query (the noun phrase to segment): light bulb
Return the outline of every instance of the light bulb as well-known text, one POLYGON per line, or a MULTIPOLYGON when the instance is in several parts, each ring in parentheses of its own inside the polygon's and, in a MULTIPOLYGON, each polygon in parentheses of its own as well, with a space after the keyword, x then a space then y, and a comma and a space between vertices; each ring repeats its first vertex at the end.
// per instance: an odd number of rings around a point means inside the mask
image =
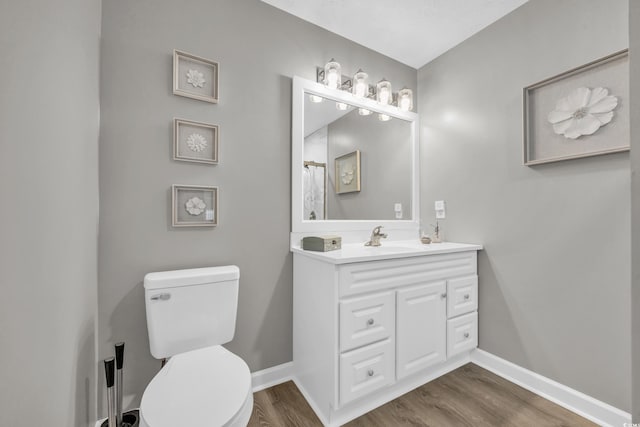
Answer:
POLYGON ((337 89, 338 85, 338 76, 335 70, 330 70, 327 77, 327 87, 334 89, 337 89))
POLYGON ((367 97, 369 90, 367 80, 368 74, 364 72, 360 69, 353 77, 353 83, 352 92, 356 97, 363 98, 367 97))
POLYGON ((378 117, 379 120, 382 121, 388 121, 392 118, 391 117, 385 114, 379 114, 378 117))
POLYGON ((391 104, 392 100, 392 91, 390 82, 383 78, 380 82, 377 83, 377 95, 376 95, 378 103, 385 105, 391 104))
POLYGON ((388 88, 383 88, 380 90, 379 101, 380 103, 384 104, 388 104, 389 102, 389 92, 388 88))
POLYGON ((398 92, 398 108, 403 111, 411 111, 413 107, 412 100, 412 90, 404 88, 398 92))
POLYGON ((324 84, 331 89, 338 89, 341 85, 341 68, 340 64, 333 59, 332 59, 325 65, 324 70, 325 75, 324 84))
POLYGON ((343 111, 347 110, 348 106, 346 103, 336 102, 336 108, 339 110, 343 111))
POLYGON ((323 98, 321 96, 313 95, 309 95, 311 102, 315 103, 319 103, 323 101, 323 98))
POLYGON ((359 115, 363 116, 367 116, 371 114, 372 112, 370 110, 363 108, 359 108, 358 111, 359 115))

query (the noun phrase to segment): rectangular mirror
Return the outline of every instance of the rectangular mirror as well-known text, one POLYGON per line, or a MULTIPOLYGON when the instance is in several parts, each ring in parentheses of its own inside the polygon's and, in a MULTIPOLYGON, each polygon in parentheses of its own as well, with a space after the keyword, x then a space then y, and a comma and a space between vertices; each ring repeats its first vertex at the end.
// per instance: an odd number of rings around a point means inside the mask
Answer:
POLYGON ((359 99, 348 92, 326 88, 321 84, 294 76, 292 126, 292 231, 332 231, 366 229, 374 223, 396 229, 417 227, 418 213, 418 169, 417 114, 398 110, 395 106, 381 105, 371 99, 359 99))

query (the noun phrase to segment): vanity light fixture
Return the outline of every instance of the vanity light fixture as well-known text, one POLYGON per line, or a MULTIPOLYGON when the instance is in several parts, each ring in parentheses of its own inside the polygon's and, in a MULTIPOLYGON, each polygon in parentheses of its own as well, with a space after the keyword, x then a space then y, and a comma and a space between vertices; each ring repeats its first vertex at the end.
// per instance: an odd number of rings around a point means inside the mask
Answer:
POLYGON ((368 96, 369 92, 369 86, 367 80, 369 75, 360 69, 359 69, 357 73, 354 75, 353 80, 352 91, 353 95, 359 98, 364 98, 368 96))
POLYGON ((377 102, 381 104, 386 105, 392 104, 393 99, 393 95, 391 85, 391 83, 384 78, 379 82, 377 83, 376 88, 376 98, 377 102))
MULTIPOLYGON (((329 88, 349 92, 356 98, 363 99, 375 99, 380 105, 392 105, 397 107, 401 111, 413 111, 413 95, 412 90, 405 87, 397 93, 393 93, 391 84, 385 77, 375 85, 370 85, 368 82, 369 75, 360 68, 352 77, 341 75, 341 65, 332 58, 325 66, 316 68, 316 81, 323 84, 329 88)), ((350 107, 347 103, 336 101, 336 108, 341 111, 345 111, 350 107)), ((372 114, 371 110, 364 108, 358 108, 358 114, 362 116, 367 116, 372 114)), ((390 121, 392 117, 387 114, 379 113, 377 118, 381 121, 390 121)), ((316 95, 310 95, 310 101, 317 103, 322 102, 323 98, 316 95)))
POLYGON ((324 67, 324 79, 323 83, 328 87, 332 89, 338 89, 342 86, 341 77, 341 65, 332 58, 324 67))
POLYGON ((402 111, 411 111, 413 108, 412 91, 406 87, 398 92, 398 102, 397 100, 398 108, 402 111))

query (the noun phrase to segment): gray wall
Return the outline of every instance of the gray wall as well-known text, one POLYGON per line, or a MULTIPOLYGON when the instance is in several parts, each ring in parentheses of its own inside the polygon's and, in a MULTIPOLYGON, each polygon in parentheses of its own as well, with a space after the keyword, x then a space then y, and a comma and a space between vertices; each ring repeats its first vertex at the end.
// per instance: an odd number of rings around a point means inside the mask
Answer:
POLYGON ((328 179, 327 210, 329 219, 352 220, 395 220, 394 203, 402 203, 404 219, 410 219, 412 210, 411 206, 412 158, 411 123, 396 119, 384 122, 378 120, 377 115, 360 116, 356 109, 328 125, 328 179), (359 149, 361 153, 361 192, 356 192, 339 194, 335 193, 335 158, 359 149))
POLYGON ((522 166, 522 87, 627 47, 628 43, 627 0, 538 0, 529 2, 419 70, 418 77, 421 121, 423 221, 434 221, 433 200, 447 201, 447 219, 442 223, 446 240, 478 242, 486 246, 479 256, 480 294, 480 348, 629 412, 630 408, 630 189, 629 153, 609 155, 532 167, 522 166))
POLYGON ((123 339, 127 346, 125 384, 127 397, 136 405, 145 386, 161 366, 149 353, 142 284, 146 272, 237 263, 241 270, 238 318, 235 338, 227 347, 245 359, 253 372, 292 360, 292 258, 289 252, 290 210, 291 77, 296 74, 314 80, 315 67, 334 57, 342 63, 344 74, 352 74, 361 66, 376 80, 385 76, 395 85, 416 88, 416 71, 258 1, 196 0, 173 2, 110 0, 103 2, 100 169, 99 318, 99 357, 112 355, 112 343, 123 339), (216 105, 171 95, 172 49, 180 49, 220 62, 220 102, 216 105), (220 188, 220 225, 214 229, 171 229, 170 224, 170 185, 175 184, 217 184, 220 188), (213 166, 171 161, 171 123, 173 116, 220 125, 220 164, 213 166))
POLYGON ((629 20, 630 37, 629 41, 630 57, 630 68, 631 116, 636 119, 631 121, 632 146, 631 151, 632 189, 631 197, 632 233, 631 253, 632 259, 632 296, 631 300, 632 310, 632 371, 633 375, 632 412, 634 423, 640 423, 640 309, 640 250, 640 143, 636 135, 640 135, 640 124, 637 120, 640 116, 640 2, 631 0, 629 4, 630 11, 629 20))
POLYGON ((99 84, 100 0, 24 0, 18 1, 0 0, 0 55, 2 62, 0 85, 0 192, 2 198, 0 213, 0 366, 0 426, 86 426, 95 423, 96 381, 95 331, 97 308, 97 265, 99 84))

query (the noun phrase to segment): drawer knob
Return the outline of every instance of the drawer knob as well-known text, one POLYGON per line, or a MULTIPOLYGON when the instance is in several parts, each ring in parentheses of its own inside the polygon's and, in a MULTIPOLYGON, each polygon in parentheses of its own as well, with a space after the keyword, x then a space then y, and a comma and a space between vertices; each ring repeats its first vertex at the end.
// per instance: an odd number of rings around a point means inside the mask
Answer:
POLYGON ((469 300, 470 296, 469 294, 465 294, 464 296, 464 300, 469 300))
POLYGON ((374 375, 374 371, 371 369, 369 369, 367 373, 368 376, 371 377, 374 375))
POLYGON ((447 297, 447 293, 442 293, 441 296, 442 299, 445 299, 447 297))
POLYGON ((375 319, 371 318, 367 320, 367 325, 371 326, 372 325, 374 324, 374 320, 375 319))
POLYGON ((467 332, 464 333, 464 338, 469 338, 470 334, 467 332))

